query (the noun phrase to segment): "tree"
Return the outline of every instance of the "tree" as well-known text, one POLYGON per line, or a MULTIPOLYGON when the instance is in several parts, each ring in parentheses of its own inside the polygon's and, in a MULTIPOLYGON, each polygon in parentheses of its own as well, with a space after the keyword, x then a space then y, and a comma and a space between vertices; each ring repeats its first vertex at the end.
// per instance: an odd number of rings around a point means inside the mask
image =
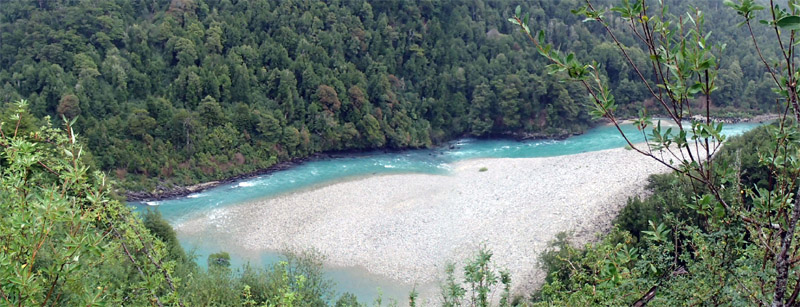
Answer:
POLYGON ((139 138, 143 140, 150 138, 150 134, 155 127, 157 123, 155 119, 150 116, 148 111, 144 109, 134 109, 131 113, 128 118, 128 127, 130 134, 139 138))
POLYGON ((520 126, 520 116, 519 107, 520 103, 519 96, 520 92, 518 87, 521 87, 521 81, 517 75, 510 75, 502 82, 498 84, 501 85, 497 88, 497 92, 499 92, 499 101, 498 106, 499 111, 502 116, 503 124, 507 130, 517 130, 520 126))
POLYGON ((186 38, 179 38, 175 43, 174 47, 175 57, 181 65, 186 66, 190 66, 194 65, 198 57, 195 45, 192 41, 186 38))
POLYGON ((722 106, 732 106, 743 107, 742 96, 744 90, 743 73, 738 61, 734 60, 729 66, 728 68, 720 69, 718 79, 718 87, 721 88, 712 95, 713 103, 722 106))
MULTIPOLYGON (((102 138, 86 142, 87 148, 103 161, 134 161, 149 170, 162 169, 166 151, 177 164, 191 165, 197 154, 206 156, 219 149, 192 147, 188 134, 178 132, 170 118, 184 108, 197 122, 192 127, 194 141, 201 140, 209 123, 214 128, 230 123, 241 132, 232 136, 239 145, 262 149, 255 113, 270 113, 278 122, 278 132, 290 125, 309 128, 310 144, 293 155, 264 159, 264 164, 234 166, 215 170, 213 175, 193 166, 165 177, 148 172, 120 178, 124 190, 151 191, 158 186, 191 185, 204 178, 234 175, 335 147, 342 150, 362 148, 367 145, 365 133, 354 140, 330 141, 338 128, 318 129, 332 123, 362 131, 364 115, 371 114, 378 122, 387 146, 413 147, 442 142, 466 135, 481 136, 536 132, 557 134, 582 132, 594 123, 583 110, 566 101, 582 102, 583 94, 576 86, 562 87, 557 78, 537 78, 547 60, 529 55, 527 47, 515 41, 509 25, 498 24, 512 0, 497 0, 484 3, 433 1, 402 3, 368 3, 364 1, 172 1, 57 1, 42 6, 4 2, 0 7, 2 42, 0 46, 0 101, 29 100, 33 116, 60 119, 58 106, 65 95, 73 94, 78 100, 81 121, 74 127, 80 135, 102 138), (157 121, 150 132, 152 143, 140 133, 134 136, 125 124, 127 115, 140 108, 157 121), (206 123, 199 113, 205 96, 215 99, 225 116, 206 123), (172 106, 160 111, 143 105, 157 99, 168 99, 172 106), (176 150, 151 150, 159 141, 170 144, 176 150), (484 105, 473 109, 472 101, 484 105), (488 85, 488 93, 478 87, 488 85), (252 114, 241 114, 247 108, 252 114)), ((617 45, 602 40, 602 28, 565 13, 560 8, 580 1, 561 2, 536 1, 531 25, 564 34, 553 40, 560 48, 577 50, 577 55, 596 54, 603 65, 599 73, 616 93, 620 117, 631 117, 645 100, 646 86, 633 82, 639 78, 623 56, 613 53, 617 45)), ((726 38, 727 53, 739 58, 740 76, 732 63, 723 63, 712 101, 734 113, 773 111, 775 95, 761 77, 765 71, 754 67, 760 60, 756 53, 741 55, 750 42, 734 39, 742 35, 731 21, 736 14, 700 3, 716 19, 714 33, 726 38), (753 100, 733 99, 748 89, 766 99, 753 100)), ((636 44, 636 36, 625 23, 615 19, 610 25, 643 75, 651 77, 648 48, 636 44)), ((674 1, 675 11, 686 8, 692 1, 674 1)), ((119 163, 103 163, 104 171, 113 171, 119 163)), ((765 55, 779 55, 777 48, 765 48, 765 55)), ((756 36, 761 37, 772 32, 755 29, 756 36)))
POLYGON ((230 265, 230 257, 229 253, 225 252, 214 253, 209 255, 207 260, 209 269, 229 269, 230 265))
POLYGON ((221 125, 228 121, 224 114, 220 105, 214 98, 210 96, 206 96, 201 102, 198 108, 199 115, 206 123, 210 127, 221 125))
POLYGON ((491 108, 494 99, 494 95, 488 84, 482 84, 475 88, 475 91, 472 96, 472 102, 469 114, 471 125, 471 134, 478 136, 482 136, 491 133, 494 124, 491 118, 492 113, 491 108))
POLYGON ((349 94, 350 101, 355 107, 359 109, 365 106, 369 101, 364 92, 360 87, 354 85, 354 86, 350 87, 348 91, 348 96, 349 94))
MULTIPOLYGON (((208 256, 210 270, 200 270, 182 249, 171 226, 154 211, 148 211, 142 221, 127 205, 112 198, 111 180, 88 166, 91 161, 73 132, 73 121, 64 121, 64 130, 52 128, 49 121, 34 131, 0 132, 0 194, 3 213, 0 217, 0 281, 0 306, 83 306, 87 305, 180 306, 216 305, 319 306, 334 301, 331 282, 323 274, 319 256, 309 254, 287 256, 287 260, 260 271, 245 265, 238 274, 231 273, 229 253, 221 252, 208 256)), ((2 116, 0 125, 17 127, 27 111, 25 100, 15 103, 14 116, 2 116)))
POLYGON ((258 130, 267 141, 268 142, 273 143, 278 141, 281 135, 281 129, 280 122, 274 117, 268 113, 261 116, 258 126, 258 130))
POLYGON ((317 88, 316 95, 318 100, 329 110, 333 112, 338 111, 341 106, 341 103, 335 90, 331 87, 327 85, 321 85, 317 88))
MULTIPOLYGON (((674 220, 668 225, 650 222, 651 229, 645 232, 651 244, 647 254, 656 258, 640 256, 625 243, 598 245, 597 256, 607 258, 595 263, 593 274, 574 266, 575 284, 566 286, 575 289, 592 284, 592 289, 604 289, 591 299, 575 293, 555 296, 562 302, 590 301, 643 306, 663 292, 667 300, 693 296, 719 304, 744 303, 778 306, 797 305, 800 282, 795 273, 798 263, 797 225, 800 220, 800 207, 792 204, 800 201, 800 168, 792 161, 799 147, 789 137, 799 131, 800 107, 794 53, 791 49, 796 31, 800 30, 800 8, 791 1, 788 9, 770 5, 765 24, 774 30, 772 41, 780 52, 774 66, 766 59, 751 25, 757 14, 766 8, 752 0, 724 2, 742 17, 756 51, 781 99, 782 108, 790 111, 769 128, 770 145, 760 148, 762 164, 770 170, 770 186, 747 186, 742 184, 739 170, 732 164, 722 163, 713 158, 726 138, 721 134, 722 124, 713 120, 711 99, 719 72, 719 56, 726 46, 711 44, 703 15, 698 9, 689 12, 686 19, 675 20, 662 5, 653 7, 643 1, 625 1, 609 10, 597 9, 590 0, 573 12, 602 28, 637 75, 662 112, 677 129, 663 127, 660 121, 656 124, 643 112, 634 123, 649 142, 635 145, 621 129, 616 115, 617 103, 596 62, 581 62, 574 53, 565 54, 554 49, 548 42, 544 31, 533 33, 528 17, 523 17, 519 6, 510 22, 518 26, 542 56, 550 61, 549 70, 581 85, 588 93, 592 116, 610 121, 619 130, 631 149, 672 169, 688 184, 694 194, 686 207, 703 220, 701 225, 687 225, 674 220), (612 11, 637 34, 640 43, 649 53, 655 73, 652 78, 643 74, 619 39, 609 22, 612 11), (625 300, 628 295, 606 296, 615 291, 611 288, 634 291, 633 299, 625 300), (700 109, 689 108, 690 102, 697 98, 702 102, 700 109), (642 285, 643 280, 651 285, 642 285)), ((730 74, 739 74, 732 64, 730 74)))
POLYGON ((463 269, 464 273, 464 284, 468 287, 465 289, 460 283, 456 281, 454 274, 455 268, 453 264, 449 264, 445 269, 446 275, 445 283, 441 284, 442 302, 442 306, 448 307, 465 305, 486 307, 491 305, 493 293, 498 282, 503 286, 500 297, 499 306, 511 306, 510 288, 511 282, 511 276, 506 270, 498 269, 491 259, 493 253, 484 247, 480 249, 473 258, 469 259, 463 269))
MULTIPOLYGON (((71 127, 74 121, 65 121, 66 133, 45 125, 34 134, 0 134, 0 196, 3 200, 3 214, 0 218, 0 279, 5 281, 0 286, 3 305, 11 306, 54 305, 116 305, 123 304, 144 305, 183 304, 177 293, 171 270, 174 263, 167 259, 163 244, 148 232, 126 204, 118 202, 110 197, 109 181, 102 173, 89 171, 81 144, 76 141, 71 127)), ((0 119, 1 124, 16 125, 26 111, 26 101, 20 101, 17 105, 15 120, 0 119)))
POLYGON ((67 94, 62 97, 57 108, 57 113, 65 117, 70 120, 78 116, 81 112, 81 111, 78 99, 75 95, 67 94))
POLYGON ((293 152, 298 149, 298 146, 302 143, 300 132, 298 129, 292 126, 284 128, 282 143, 285 145, 289 152, 293 152))
POLYGON ((370 114, 365 114, 361 123, 361 134, 365 136, 368 145, 372 147, 379 147, 385 144, 386 140, 385 136, 381 129, 380 124, 376 118, 370 114))

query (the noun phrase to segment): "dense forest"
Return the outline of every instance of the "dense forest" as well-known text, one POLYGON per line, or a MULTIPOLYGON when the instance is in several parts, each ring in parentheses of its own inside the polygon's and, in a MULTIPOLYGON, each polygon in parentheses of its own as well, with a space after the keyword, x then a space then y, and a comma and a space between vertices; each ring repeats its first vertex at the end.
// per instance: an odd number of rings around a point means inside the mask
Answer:
MULTIPOLYGON (((586 98, 580 86, 546 74, 545 63, 506 20, 518 1, 246 1, 214 0, 102 1, 61 0, 57 1, 9 1, 0 6, 0 99, 7 114, 12 108, 9 103, 21 98, 30 101, 32 127, 47 115, 58 126, 61 117, 78 118, 73 128, 87 145, 96 166, 110 173, 128 190, 149 190, 224 178, 268 167, 278 162, 326 151, 425 147, 460 136, 547 136, 582 132, 593 124, 582 106, 586 98)), ((629 115, 646 103, 645 89, 605 37, 602 29, 570 13, 568 8, 579 6, 580 0, 526 1, 523 5, 537 28, 546 30, 553 45, 599 60, 620 104, 619 114, 629 115)), ((769 84, 746 40, 734 39, 745 32, 735 26, 735 14, 709 2, 716 38, 727 43, 731 60, 722 63, 714 105, 731 115, 773 111, 774 102, 756 97, 773 97, 769 84)), ((636 62, 646 63, 647 56, 628 31, 621 39, 636 62)), ((626 33, 625 23, 612 21, 612 25, 626 33)), ((688 1, 674 10, 688 9, 688 1)))
MULTIPOLYGON (((108 183, 102 174, 87 167, 80 142, 73 142, 69 132, 46 127, 32 129, 28 135, 0 134, 0 190, 4 212, 0 224, 0 279, 8 282, 0 284, 0 304, 11 306, 51 305, 210 306, 385 306, 380 297, 371 302, 347 293, 335 293, 333 282, 324 275, 321 256, 313 253, 294 256, 264 268, 250 266, 232 267, 228 253, 220 252, 201 260, 182 248, 172 227, 154 210, 141 215, 132 214, 131 207, 110 197, 108 183), (208 269, 199 268, 197 261, 206 261, 208 269)), ((549 272, 546 284, 529 298, 509 295, 510 275, 485 269, 492 253, 482 250, 464 268, 477 268, 471 276, 454 276, 453 267, 448 267, 442 289, 443 306, 468 305, 469 291, 474 290, 500 298, 500 306, 563 306, 604 304, 628 305, 662 278, 662 271, 670 271, 676 246, 672 244, 670 230, 681 229, 680 239, 681 263, 691 273, 663 283, 652 305, 672 305, 682 302, 710 302, 733 305, 748 303, 747 295, 737 290, 738 281, 760 277, 760 258, 754 258, 745 238, 746 231, 741 223, 710 224, 708 218, 687 205, 695 194, 690 185, 675 173, 651 177, 652 196, 646 199, 632 199, 615 220, 616 228, 600 242, 578 250, 562 235, 540 259, 544 269, 549 272), (692 256, 689 235, 702 240, 703 254, 692 256)), ((762 127, 728 143, 718 159, 722 163, 740 162, 744 185, 768 186, 768 168, 759 164, 758 148, 769 148, 770 129, 762 127)), ((409 306, 415 306, 416 292, 409 294, 409 306)), ((16 114, 27 114, 24 108, 18 108, 16 114)), ((4 124, 16 126, 16 122, 2 120, 4 124)))
MULTIPOLYGON (((0 191, 3 212, 0 229, 0 305, 119 305, 366 306, 351 294, 335 294, 315 255, 292 257, 266 268, 230 268, 230 257, 224 251, 207 257, 208 270, 199 268, 193 256, 182 249, 171 226, 156 213, 134 214, 130 206, 113 198, 112 174, 128 189, 148 189, 231 176, 316 152, 355 149, 425 147, 456 136, 548 135, 583 131, 592 124, 583 88, 546 73, 547 57, 536 56, 536 50, 507 17, 530 11, 532 25, 547 32, 547 44, 575 52, 573 57, 596 60, 618 103, 617 116, 627 117, 654 104, 603 28, 609 26, 645 76, 651 60, 664 67, 687 59, 648 57, 619 16, 625 14, 664 34, 676 29, 644 16, 639 2, 621 1, 624 8, 593 22, 582 23, 591 10, 570 14, 582 1, 529 2, 513 13, 516 2, 360 1, 63 1, 4 1, 0 9, 0 191)), ((600 241, 576 249, 564 235, 540 259, 549 276, 542 287, 529 298, 510 297, 510 275, 489 271, 491 252, 481 251, 465 266, 466 278, 454 277, 451 266, 441 294, 445 306, 475 304, 476 293, 485 306, 491 286, 506 287, 498 297, 501 305, 766 305, 795 306, 800 298, 798 226, 800 222, 799 97, 794 46, 800 26, 800 5, 766 9, 765 26, 754 27, 753 40, 770 40, 755 53, 746 27, 736 27, 764 9, 751 0, 705 3, 709 28, 727 48, 720 52, 719 69, 693 61, 689 78, 662 79, 666 85, 718 70, 706 113, 722 116, 786 110, 780 121, 727 141, 709 119, 691 122, 696 135, 652 129, 650 146, 661 149, 712 140, 727 142, 718 153, 669 173, 651 178, 651 197, 631 200, 614 222, 615 228, 600 241), (787 64, 771 62, 784 57, 787 64)), ((685 35, 663 44, 702 43, 681 54, 707 54, 704 35, 685 35)), ((672 7, 676 17, 691 9, 687 0, 672 7)), ((689 94, 690 87, 668 89, 689 94)), ((415 306, 415 292, 411 292, 408 305, 415 306)), ((698 92, 674 100, 681 103, 698 92)))

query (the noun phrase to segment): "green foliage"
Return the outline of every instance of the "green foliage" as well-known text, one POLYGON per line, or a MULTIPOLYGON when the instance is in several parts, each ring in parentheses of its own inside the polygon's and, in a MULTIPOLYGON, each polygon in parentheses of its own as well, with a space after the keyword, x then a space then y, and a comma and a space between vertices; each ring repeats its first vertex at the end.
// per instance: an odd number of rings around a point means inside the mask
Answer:
MULTIPOLYGON (((199 306, 328 306, 335 300, 331 282, 322 273, 321 258, 313 253, 295 256, 290 255, 284 260, 264 268, 256 268, 249 265, 234 269, 229 267, 230 256, 225 251, 209 256, 209 270, 201 270, 194 267, 183 275, 181 282, 183 295, 187 305, 199 306)), ((335 306, 361 306, 353 294, 344 294, 336 302, 335 306)))
POLYGON ((360 304, 356 296, 351 293, 345 293, 337 300, 334 306, 337 307, 356 307, 365 306, 362 304, 360 304))
MULTIPOLYGON (((74 121, 68 121, 65 133, 47 125, 31 131, 23 131, 16 128, 10 134, 0 133, 0 192, 3 214, 0 220, 0 279, 5 281, 0 286, 3 305, 14 306, 53 305, 93 305, 97 304, 126 305, 181 304, 172 276, 175 263, 169 256, 164 244, 148 232, 127 205, 112 199, 109 195, 108 181, 102 173, 91 171, 86 164, 83 149, 73 132, 74 121)), ((26 101, 19 101, 16 114, 0 119, 0 124, 19 127, 27 112, 26 101)))
POLYGON ((680 177, 673 174, 665 174, 661 175, 654 175, 649 178, 650 182, 647 188, 655 193, 644 199, 636 198, 628 200, 627 205, 620 211, 619 215, 615 218, 613 223, 621 229, 630 233, 639 241, 641 231, 648 229, 650 222, 658 224, 663 222, 666 216, 671 215, 687 223, 698 225, 700 224, 700 218, 692 211, 688 208, 684 206, 690 199, 693 192, 690 186, 681 181, 680 177))
MULTIPOLYGON (((13 115, 0 118, 0 125, 14 127, 10 134, 0 133, 0 192, 3 214, 0 220, 0 281, 0 306, 146 305, 207 306, 324 306, 334 301, 333 284, 322 272, 322 257, 312 253, 288 256, 286 260, 266 268, 230 268, 230 255, 225 251, 208 256, 209 270, 203 270, 196 265, 192 256, 186 254, 179 244, 175 232, 157 211, 146 211, 141 218, 131 212, 130 206, 112 199, 106 177, 87 166, 86 154, 72 129, 76 120, 65 122, 66 133, 48 125, 30 130, 17 129, 28 115, 26 101, 19 101, 13 115)), ((353 295, 344 295, 338 300, 345 306, 360 306, 353 295)))
POLYGON ((416 307, 416 301, 418 297, 419 293, 417 291, 415 286, 409 294, 409 307, 416 307))
MULTIPOLYGON (((4 305, 259 305, 323 305, 334 300, 316 258, 289 259, 265 270, 228 268, 224 252, 213 257, 210 271, 199 270, 180 248, 171 229, 156 215, 146 214, 142 223, 128 208, 110 197, 109 179, 89 168, 92 163, 114 174, 126 189, 141 190, 222 178, 321 151, 383 147, 420 147, 460 135, 488 136, 502 134, 583 132, 595 116, 610 119, 640 114, 637 123, 649 141, 647 148, 628 144, 645 155, 689 147, 703 148, 707 159, 718 152, 708 145, 725 141, 720 124, 692 118, 698 112, 774 111, 775 98, 786 99, 776 107, 798 117, 796 78, 793 53, 783 48, 794 45, 799 13, 796 1, 766 9, 752 0, 722 2, 734 10, 705 10, 715 22, 708 24, 698 9, 684 15, 690 1, 649 10, 643 1, 624 1, 616 7, 595 9, 590 2, 566 15, 563 3, 540 1, 518 6, 510 23, 501 23, 512 1, 468 2, 338 2, 110 1, 9 1, 0 7, 0 147, 0 197, 4 214, 0 220, 0 286, 4 305), (777 43, 752 53, 746 36, 777 35, 777 43), (680 130, 652 124, 653 113, 674 119, 680 130), (752 29, 749 22, 762 14, 766 27, 752 29), (535 52, 517 43, 523 36, 532 41, 535 52), (710 45, 711 31, 728 44, 710 45), (81 145, 84 141, 96 159, 91 162, 81 145), (53 129, 64 117, 66 133, 53 129), (582 62, 588 54, 597 55, 597 61, 582 62), (737 28, 734 13, 745 19, 737 28)), ((553 256, 542 261, 554 272, 538 297, 550 305, 632 304, 651 289, 658 289, 652 304, 694 303, 728 305, 796 303, 796 233, 797 123, 783 119, 779 125, 761 131, 759 141, 732 141, 712 160, 674 155, 668 162, 683 176, 654 178, 655 197, 633 201, 617 220, 620 230, 583 252, 561 242, 553 256)), ((464 269, 466 289, 456 282, 452 265, 442 293, 446 304, 485 305, 492 285, 505 284, 500 304, 508 303, 509 276, 490 267, 491 253, 482 250, 464 269)), ((342 296, 336 304, 359 305, 353 296, 342 296)))
POLYGON ((446 277, 445 281, 441 286, 442 306, 489 306, 493 303, 491 299, 493 297, 492 293, 497 290, 498 283, 504 287, 500 291, 500 306, 510 306, 511 302, 510 294, 511 276, 506 270, 498 270, 491 260, 492 252, 483 246, 472 259, 468 259, 463 269, 464 279, 463 283, 456 281, 455 274, 455 265, 450 264, 445 268, 446 277))
MULTIPOLYGON (((170 257, 175 263, 175 276, 179 277, 179 285, 183 301, 190 306, 228 306, 232 305, 253 306, 321 306, 327 305, 334 300, 333 283, 322 273, 322 256, 312 253, 298 255, 287 255, 284 261, 262 268, 254 267, 248 264, 238 268, 231 267, 231 258, 228 252, 213 253, 207 257, 208 270, 204 270, 195 265, 194 257, 187 255, 178 243, 173 230, 157 211, 148 211, 144 214, 143 223, 152 234, 165 243, 166 250, 170 252, 170 257)), ((336 306, 361 306, 354 295, 345 293, 337 301, 336 306)))
MULTIPOLYGON (((100 169, 112 173, 125 189, 158 193, 170 187, 229 177, 318 152, 383 147, 423 147, 461 136, 523 135, 527 133, 561 134, 585 131, 592 123, 590 112, 597 116, 606 111, 579 109, 586 97, 578 84, 566 84, 544 72, 548 62, 532 53, 509 23, 501 22, 514 1, 463 2, 351 1, 324 2, 282 1, 240 2, 232 1, 106 1, 16 2, 0 6, 0 55, 0 103, 27 98, 35 117, 81 117, 74 129, 82 134, 100 169)), ((603 44, 603 30, 564 12, 562 7, 572 2, 528 1, 521 9, 531 10, 524 24, 565 35, 543 38, 542 43, 576 51, 558 58, 563 67, 549 66, 570 76, 609 79, 609 90, 624 89, 610 98, 604 108, 631 117, 646 100, 647 89, 626 61, 613 51, 615 45, 603 44), (587 66, 578 61, 587 54, 602 56, 597 65, 587 66)), ((769 100, 742 99, 742 90, 773 98, 769 86, 761 83, 764 71, 750 68, 758 59, 749 54, 736 66, 723 66, 714 104, 755 113, 772 110, 769 100)), ((739 31, 725 23, 736 14, 723 10, 706 10, 716 19, 713 31, 727 37, 728 53, 747 49, 739 31)), ((636 36, 628 32, 620 37, 636 63, 648 60, 648 49, 630 43, 636 36)), ((619 22, 614 29, 628 28, 619 22)))
POLYGON ((178 241, 176 233, 172 227, 167 221, 162 218, 160 212, 156 210, 147 210, 142 216, 142 222, 144 227, 156 238, 163 242, 166 250, 169 254, 169 259, 181 263, 190 263, 188 257, 178 241))
POLYGON ((217 253, 213 253, 208 256, 207 263, 210 270, 219 269, 229 269, 230 265, 230 257, 229 253, 225 252, 219 252, 217 253))
MULTIPOLYGON (((795 54, 791 50, 800 20, 800 5, 790 0, 787 8, 771 7, 763 24, 775 31, 770 45, 779 59, 771 64, 765 57, 772 56, 761 48, 750 21, 764 8, 753 1, 724 1, 745 20, 738 25, 745 25, 758 57, 768 72, 764 76, 780 97, 777 101, 784 114, 777 122, 732 141, 722 151, 719 146, 728 140, 722 133, 722 123, 715 122, 711 100, 720 85, 733 89, 740 85, 741 66, 735 62, 725 69, 720 68, 719 59, 726 49, 725 44, 711 46, 704 15, 695 8, 678 20, 664 4, 625 0, 611 9, 599 8, 590 1, 572 12, 604 29, 671 122, 671 127, 662 126, 661 120, 654 126, 644 109, 635 123, 647 140, 647 145, 628 142, 629 148, 672 169, 674 173, 657 177, 651 183, 654 195, 646 200, 633 199, 617 219, 617 228, 601 242, 577 249, 561 237, 541 260, 551 275, 535 298, 538 305, 668 305, 683 304, 795 306, 800 288, 796 274, 798 257, 797 226, 800 221, 798 178, 800 167, 795 158, 798 151, 796 140, 800 115, 795 54), (649 65, 637 65, 617 36, 607 14, 614 14, 638 34, 639 42, 649 50, 653 77, 645 77, 640 71, 649 65), (644 132, 650 126, 653 133, 644 132)), ((603 79, 596 62, 580 64, 573 55, 555 51, 545 39, 543 30, 534 39, 527 20, 518 9, 511 22, 520 28, 543 56, 551 62, 550 69, 583 86, 589 92, 593 115, 606 118, 616 125, 615 102, 607 80, 603 79)))

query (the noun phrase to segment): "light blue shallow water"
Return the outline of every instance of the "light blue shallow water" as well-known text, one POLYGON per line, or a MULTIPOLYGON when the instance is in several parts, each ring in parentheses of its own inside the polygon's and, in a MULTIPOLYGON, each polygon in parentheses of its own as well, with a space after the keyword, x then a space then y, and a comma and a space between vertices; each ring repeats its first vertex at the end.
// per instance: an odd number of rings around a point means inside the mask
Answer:
MULTIPOLYGON (((179 223, 195 215, 201 215, 215 209, 248 201, 270 197, 283 193, 360 176, 399 173, 420 173, 445 174, 449 171, 451 163, 462 160, 481 158, 520 158, 558 156, 623 147, 626 143, 614 126, 602 126, 591 130, 584 134, 561 140, 536 140, 530 141, 462 139, 438 148, 386 153, 382 152, 363 153, 340 158, 307 162, 292 168, 253 178, 245 179, 181 198, 147 203, 131 203, 140 209, 155 208, 171 223, 179 223)), ((405 285, 397 285, 387 280, 365 274, 359 270, 331 269, 328 273, 338 284, 337 291, 356 293, 362 300, 371 301, 377 293, 376 286, 383 288, 384 295, 403 301, 410 288, 405 285)), ((225 244, 202 238, 181 238, 181 242, 188 251, 194 249, 200 264, 204 265, 208 254, 219 251, 225 244)), ((274 263, 281 257, 275 253, 265 253, 255 256, 238 256, 233 252, 233 266, 239 265, 247 261, 255 265, 274 263)), ((727 136, 738 135, 759 125, 752 123, 726 125, 724 132, 727 136)), ((644 137, 631 125, 626 125, 622 127, 633 143, 644 142, 644 137)))

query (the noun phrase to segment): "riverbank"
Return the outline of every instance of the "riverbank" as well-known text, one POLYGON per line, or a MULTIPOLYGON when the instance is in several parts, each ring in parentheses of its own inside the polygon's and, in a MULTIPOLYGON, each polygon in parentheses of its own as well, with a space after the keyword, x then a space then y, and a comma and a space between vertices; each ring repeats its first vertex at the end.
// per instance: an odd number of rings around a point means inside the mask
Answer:
MULTIPOLYGON (((173 199, 204 191, 218 186, 246 179, 270 174, 292 168, 308 162, 346 157, 356 157, 360 155, 375 153, 381 153, 402 152, 415 149, 411 148, 399 149, 385 149, 346 150, 335 152, 316 153, 308 157, 293 159, 289 161, 281 162, 266 168, 244 173, 218 180, 183 186, 170 186, 160 185, 152 191, 126 191, 122 193, 129 202, 142 202, 159 201, 173 199)), ((563 140, 580 134, 572 133, 565 131, 555 131, 549 134, 543 133, 525 133, 503 134, 494 137, 498 139, 510 139, 518 141, 529 141, 546 139, 557 140, 563 140)), ((779 114, 764 114, 746 118, 714 118, 727 123, 763 123, 779 118, 779 114)), ((631 124, 633 119, 625 119, 620 124, 631 124)), ((446 144, 454 141, 439 144, 438 148, 447 149, 446 144)), ((609 121, 604 125, 612 125, 609 121)), ((602 121, 599 125, 603 127, 602 121)), ((454 146, 449 146, 450 150, 454 146)))
MULTIPOLYGON (((778 119, 782 115, 772 113, 763 114, 755 115, 751 117, 712 117, 712 122, 721 122, 726 124, 747 123, 764 123, 772 121, 778 119)), ((705 117, 700 115, 694 115, 693 119, 701 121, 705 121, 705 117)))
POLYGON ((558 232, 572 231, 577 242, 587 242, 610 227, 611 220, 625 204, 628 197, 642 194, 650 174, 668 171, 665 166, 631 151, 623 148, 546 158, 468 160, 452 164, 451 175, 410 174, 377 176, 330 184, 320 188, 287 194, 273 198, 216 209, 205 215, 174 226, 181 236, 200 237, 213 233, 214 239, 253 252, 315 249, 327 256, 329 266, 344 267, 359 266, 372 273, 410 284, 432 284, 443 275, 444 266, 449 262, 467 259, 483 244, 494 252, 494 262, 512 272, 516 293, 527 294, 543 280, 544 274, 537 266, 537 257, 558 232))
MULTIPOLYGON (((359 157, 367 155, 386 153, 399 153, 413 151, 421 148, 408 148, 398 149, 385 148, 381 149, 349 150, 330 152, 316 153, 308 157, 293 159, 289 161, 281 162, 266 168, 240 174, 222 179, 184 186, 168 186, 160 185, 151 191, 124 191, 124 195, 129 202, 143 202, 160 201, 174 199, 201 192, 222 185, 242 180, 271 174, 277 172, 287 170, 301 165, 310 162, 352 157, 359 157)), ((557 134, 538 134, 517 134, 499 135, 488 139, 523 141, 546 140, 563 140, 578 134, 561 133, 557 134)), ((427 149, 435 151, 453 149, 458 146, 452 144, 460 139, 455 139, 427 149)))
POLYGON ((230 183, 243 179, 269 174, 291 168, 307 161, 323 158, 318 156, 313 156, 300 159, 294 159, 290 161, 278 163, 267 168, 245 173, 219 180, 206 182, 185 186, 176 186, 166 187, 161 185, 152 191, 125 191, 124 194, 128 202, 142 202, 157 201, 182 197, 216 187, 223 184, 230 183))
MULTIPOLYGON (((773 113, 753 115, 752 117, 712 117, 712 122, 721 122, 725 124, 750 123, 767 123, 779 119, 782 115, 773 113)), ((662 120, 662 125, 674 123, 672 119, 667 117, 658 117, 650 119, 655 123, 659 120, 662 120)), ((633 124, 637 118, 626 118, 618 122, 621 124, 633 124)), ((692 119, 701 121, 705 121, 705 117, 700 115, 694 115, 692 119)), ((606 125, 613 125, 612 121, 606 120, 606 125)))
POLYGON ((291 159, 290 161, 280 162, 269 167, 229 177, 222 179, 184 186, 174 186, 170 187, 160 186, 152 191, 125 191, 124 194, 128 202, 140 202, 159 201, 173 199, 204 191, 222 185, 242 180, 266 175, 290 169, 309 162, 324 160, 336 159, 346 157, 355 157, 372 153, 383 153, 400 152, 415 149, 409 148, 407 149, 384 149, 352 150, 331 152, 315 153, 308 157, 291 159))

